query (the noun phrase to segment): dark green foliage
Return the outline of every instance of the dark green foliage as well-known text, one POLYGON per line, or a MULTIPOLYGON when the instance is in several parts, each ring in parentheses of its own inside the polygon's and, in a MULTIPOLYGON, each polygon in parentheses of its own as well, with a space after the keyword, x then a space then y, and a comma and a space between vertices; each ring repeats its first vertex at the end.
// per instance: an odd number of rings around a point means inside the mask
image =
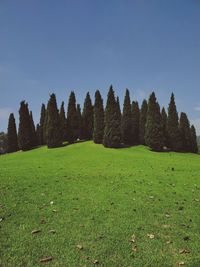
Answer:
POLYGON ((46 112, 46 108, 44 104, 42 104, 40 116, 40 122, 37 134, 38 134, 38 144, 40 145, 44 145, 45 143, 45 120, 46 112))
POLYGON ((40 128, 40 124, 38 123, 36 126, 36 132, 37 144, 40 145, 41 145, 40 140, 41 142, 40 138, 41 138, 40 134, 41 130, 40 128))
POLYGON ((140 113, 139 106, 137 101, 133 101, 132 104, 131 108, 132 114, 132 144, 134 145, 138 145, 139 143, 139 129, 140 113))
POLYGON ((162 151, 163 149, 164 144, 164 140, 162 126, 162 120, 160 112, 160 107, 156 99, 154 91, 150 96, 148 104, 147 119, 145 133, 145 141, 148 146, 154 151, 162 151))
POLYGON ((12 112, 9 117, 8 125, 7 136, 7 152, 9 153, 14 152, 19 150, 18 143, 17 133, 15 120, 14 115, 12 112))
POLYGON ((182 151, 185 152, 190 152, 191 150, 191 135, 190 124, 188 119, 186 113, 182 112, 180 116, 180 123, 179 127, 181 136, 182 146, 182 151))
POLYGON ((31 129, 31 133, 32 147, 34 147, 38 145, 37 140, 36 131, 34 122, 33 118, 32 111, 30 111, 30 115, 31 129))
POLYGON ((105 124, 104 135, 103 144, 105 147, 116 148, 120 147, 121 141, 121 115, 119 112, 119 103, 117 103, 112 86, 111 85, 108 94, 106 107, 105 112, 105 124))
POLYGON ((89 92, 88 92, 85 99, 84 104, 82 116, 83 124, 83 139, 88 140, 92 139, 93 135, 93 119, 94 121, 93 114, 93 108, 92 103, 89 92))
POLYGON ((177 111, 175 103, 174 94, 172 93, 170 102, 168 110, 167 128, 168 142, 168 147, 173 151, 179 152, 182 148, 182 144, 181 139, 179 127, 179 120, 177 111))
POLYGON ((82 117, 80 104, 77 104, 77 126, 78 124, 77 130, 78 128, 77 132, 77 136, 79 140, 81 140, 83 135, 82 130, 83 126, 81 125, 83 124, 82 121, 82 117))
POLYGON ((48 114, 47 125, 47 144, 48 148, 53 148, 58 147, 62 145, 62 137, 60 124, 59 113, 57 106, 56 98, 55 94, 51 94, 48 103, 47 110, 48 114))
POLYGON ((61 105, 59 114, 60 122, 61 131, 62 141, 66 141, 67 139, 67 120, 65 115, 64 102, 62 102, 61 105))
POLYGON ((122 141, 123 143, 127 145, 131 145, 132 143, 132 115, 131 106, 129 90, 127 89, 126 88, 126 93, 125 95, 123 109, 121 125, 122 141))
POLYGON ((147 116, 148 105, 146 100, 143 100, 140 113, 139 131, 139 138, 140 144, 145 145, 145 128, 147 116))
POLYGON ((167 114, 164 107, 163 107, 161 112, 162 122, 163 135, 164 139, 164 146, 167 146, 167 137, 168 139, 167 134, 167 114))
POLYGON ((79 127, 78 122, 77 112, 76 105, 76 100, 75 93, 72 91, 70 94, 68 103, 67 120, 67 139, 69 143, 73 143, 77 140, 78 136, 79 133, 77 132, 79 131, 78 128, 79 127))
POLYGON ((195 127, 192 125, 190 130, 191 132, 191 148, 190 152, 194 153, 198 153, 198 148, 197 139, 195 127))
POLYGON ((3 154, 5 154, 7 151, 7 134, 3 133, 5 132, 0 132, 0 155, 3 154))
POLYGON ((103 100, 99 91, 98 89, 95 93, 94 113, 94 126, 93 139, 95 143, 100 144, 103 142, 104 126, 104 113, 103 100))
POLYGON ((19 145, 20 149, 24 151, 32 149, 33 145, 32 134, 32 128, 29 111, 28 106, 28 104, 23 101, 20 103, 19 116, 19 124, 18 137, 19 145))

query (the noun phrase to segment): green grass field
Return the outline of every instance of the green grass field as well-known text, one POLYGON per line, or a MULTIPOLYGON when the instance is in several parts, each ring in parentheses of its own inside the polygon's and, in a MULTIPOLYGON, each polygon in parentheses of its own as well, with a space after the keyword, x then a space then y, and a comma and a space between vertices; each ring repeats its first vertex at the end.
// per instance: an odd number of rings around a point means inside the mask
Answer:
POLYGON ((0 157, 0 267, 37 266, 57 266, 61 267, 98 266, 114 267, 179 266, 184 262, 184 266, 200 267, 200 156, 191 154, 165 153, 155 153, 142 146, 123 149, 106 149, 91 142, 85 142, 50 150, 44 147, 27 152, 20 152, 0 157), (41 259, 52 256, 52 260, 46 263, 40 263, 41 259), (41 230, 33 235, 32 230, 41 230))

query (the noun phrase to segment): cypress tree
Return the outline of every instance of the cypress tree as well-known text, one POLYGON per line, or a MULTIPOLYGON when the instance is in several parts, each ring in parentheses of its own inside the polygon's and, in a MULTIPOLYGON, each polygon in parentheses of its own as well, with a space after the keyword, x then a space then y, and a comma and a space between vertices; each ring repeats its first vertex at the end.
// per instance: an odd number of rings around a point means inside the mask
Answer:
POLYGON ((46 108, 44 104, 43 103, 41 107, 40 118, 40 123, 38 128, 37 126, 37 130, 40 132, 37 132, 38 138, 38 144, 40 145, 44 145, 45 143, 45 136, 44 131, 45 133, 45 128, 44 123, 45 125, 45 120, 46 108))
POLYGON ((147 116, 148 105, 146 100, 143 100, 141 108, 140 116, 139 129, 139 138, 140 144, 145 145, 145 128, 147 116))
POLYGON ((41 127, 39 123, 36 125, 36 132, 37 144, 40 145, 41 145, 41 127))
POLYGON ((134 101, 133 100, 131 109, 132 113, 132 144, 134 145, 138 145, 139 143, 139 127, 140 115, 140 111, 139 106, 137 101, 134 101))
POLYGON ((196 131, 194 125, 192 125, 190 131, 191 129, 191 150, 190 152, 194 153, 198 153, 198 147, 197 140, 196 131))
POLYGON ((18 143, 17 133, 15 120, 14 115, 12 112, 9 117, 8 125, 7 136, 7 151, 8 153, 15 152, 19 150, 18 143))
POLYGON ((67 139, 67 120, 65 115, 64 102, 62 102, 61 105, 59 115, 60 121, 61 131, 62 141, 66 141, 67 139))
POLYGON ((105 147, 116 148, 120 147, 121 139, 121 123, 119 115, 119 103, 117 103, 112 86, 111 85, 108 94, 106 107, 105 112, 105 124, 104 135, 103 144, 105 147))
POLYGON ((181 137, 180 135, 179 124, 179 120, 175 102, 174 95, 173 93, 172 93, 168 110, 167 128, 168 140, 168 146, 171 150, 176 151, 176 152, 181 151, 182 147, 181 137))
POLYGON ((167 134, 167 114, 164 107, 163 107, 161 112, 162 122, 163 135, 164 139, 164 146, 167 146, 167 141, 168 137, 167 134))
POLYGON ((191 150, 191 133, 190 124, 186 114, 187 113, 181 112, 180 119, 180 131, 182 143, 182 151, 185 152, 190 152, 191 150))
POLYGON ((78 121, 76 105, 76 100, 75 93, 72 91, 70 94, 68 103, 67 120, 67 139, 69 143, 73 143, 77 140, 78 136, 78 121))
POLYGON ((88 140, 92 139, 93 135, 93 119, 94 121, 93 114, 93 108, 92 103, 89 92, 88 92, 85 99, 84 104, 82 116, 83 122, 83 139, 88 140))
POLYGON ((32 133, 31 122, 29 113, 28 104, 23 101, 20 103, 19 116, 19 126, 18 135, 19 145, 20 149, 24 151, 32 149, 32 133))
POLYGON ((121 124, 121 119, 122 117, 120 105, 119 97, 117 95, 116 101, 116 105, 118 118, 120 122, 120 126, 121 124))
POLYGON ((155 93, 153 92, 150 96, 148 104, 147 119, 145 133, 145 141, 148 146, 154 151, 162 151, 164 144, 164 140, 162 126, 162 121, 160 111, 160 107, 156 99, 155 93))
POLYGON ((62 145, 62 140, 61 129, 60 125, 59 112, 57 106, 56 98, 55 94, 51 94, 49 99, 47 108, 48 112, 47 127, 47 142, 48 148, 53 148, 58 147, 62 145))
POLYGON ((104 113, 103 100, 99 91, 98 89, 95 93, 94 113, 94 126, 93 139, 95 143, 100 144, 103 142, 104 126, 104 113))
POLYGON ((80 104, 77 104, 77 119, 78 131, 76 132, 78 132, 77 136, 79 140, 81 140, 83 135, 82 130, 82 117, 80 104))
POLYGON ((38 146, 37 145, 37 139, 35 126, 33 118, 32 111, 30 111, 30 115, 31 129, 31 133, 32 147, 38 146))
POLYGON ((125 93, 123 109, 121 125, 122 137, 122 142, 127 145, 131 145, 132 143, 132 115, 131 106, 129 90, 127 88, 125 93))

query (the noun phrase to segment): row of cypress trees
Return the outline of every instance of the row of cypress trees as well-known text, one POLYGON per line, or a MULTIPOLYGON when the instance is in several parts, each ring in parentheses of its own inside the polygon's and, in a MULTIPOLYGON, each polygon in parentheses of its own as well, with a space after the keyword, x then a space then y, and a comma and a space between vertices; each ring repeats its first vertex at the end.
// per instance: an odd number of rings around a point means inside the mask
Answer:
POLYGON ((173 93, 171 96, 167 114, 164 108, 160 111, 160 106, 157 100, 154 91, 150 96, 148 102, 144 99, 140 110, 137 100, 131 103, 129 91, 127 88, 124 100, 123 110, 121 113, 119 99, 120 98, 116 97, 112 86, 110 86, 107 98, 106 106, 104 111, 103 100, 99 90, 95 91, 95 101, 93 106, 89 92, 86 96, 82 112, 79 104, 76 104, 76 100, 75 93, 72 91, 69 97, 67 112, 66 115, 63 101, 59 111, 58 108, 55 94, 51 94, 46 108, 43 103, 41 109, 40 121, 35 130, 32 114, 29 110, 28 105, 25 101, 21 101, 19 112, 19 129, 17 134, 15 119, 12 113, 9 118, 7 138, 8 148, 8 152, 13 152, 20 149, 24 151, 31 149, 37 146, 47 144, 48 148, 60 147, 65 140, 71 144, 78 140, 89 140, 93 139, 95 143, 102 144, 106 147, 115 148, 140 144, 149 146, 152 150, 157 151, 169 150, 179 152, 190 152, 197 153, 198 151, 196 132, 193 124, 191 127, 186 114, 182 112, 179 119, 173 93))

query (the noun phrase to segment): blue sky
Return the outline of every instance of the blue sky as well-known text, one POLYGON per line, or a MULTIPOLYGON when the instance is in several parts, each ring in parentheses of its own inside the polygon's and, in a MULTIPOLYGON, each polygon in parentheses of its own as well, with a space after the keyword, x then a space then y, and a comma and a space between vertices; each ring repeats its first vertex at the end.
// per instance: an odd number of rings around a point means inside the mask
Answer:
POLYGON ((30 108, 33 112, 35 122, 38 122, 41 103, 46 103, 50 92, 55 92, 59 106, 62 99, 67 103, 68 97, 71 90, 76 92, 77 100, 81 105, 86 93, 90 91, 92 98, 96 89, 100 89, 105 101, 108 87, 112 83, 122 105, 125 88, 130 89, 132 99, 137 99, 140 103, 144 97, 148 98, 150 92, 154 90, 161 105, 167 106, 171 92, 175 93, 178 110, 186 112, 200 135, 200 0, 85 0, 51 0, 17 0, 0 0, 0 130, 6 130, 9 112, 14 112, 17 120, 20 100, 27 100, 30 108))

